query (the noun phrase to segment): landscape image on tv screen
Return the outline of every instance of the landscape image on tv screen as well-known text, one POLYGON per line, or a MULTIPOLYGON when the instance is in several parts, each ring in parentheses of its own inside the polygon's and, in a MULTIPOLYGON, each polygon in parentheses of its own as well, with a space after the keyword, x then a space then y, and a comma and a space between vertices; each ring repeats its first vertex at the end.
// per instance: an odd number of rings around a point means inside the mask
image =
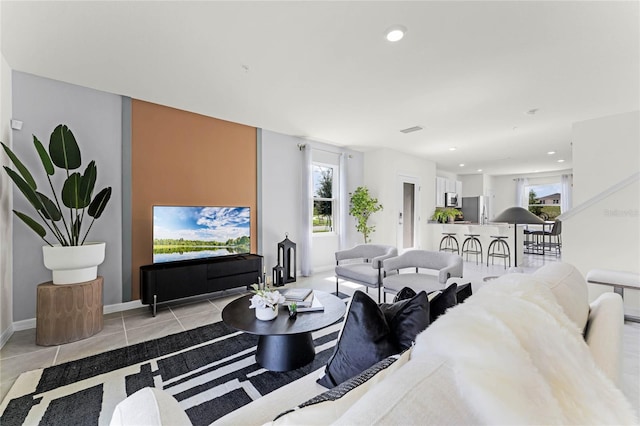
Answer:
POLYGON ((237 207, 153 206, 153 262, 156 263, 231 255, 250 252, 250 207, 237 207))

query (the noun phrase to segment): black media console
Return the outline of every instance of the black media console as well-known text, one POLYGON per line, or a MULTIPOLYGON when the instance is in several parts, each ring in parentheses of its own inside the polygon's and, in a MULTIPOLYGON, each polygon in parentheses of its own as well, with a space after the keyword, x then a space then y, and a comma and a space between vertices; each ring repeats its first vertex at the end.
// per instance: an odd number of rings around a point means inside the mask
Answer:
POLYGON ((263 269, 263 256, 252 254, 245 254, 232 256, 163 263, 141 266, 140 271, 141 303, 150 305, 155 316, 158 303, 203 294, 254 284, 262 279, 263 269))

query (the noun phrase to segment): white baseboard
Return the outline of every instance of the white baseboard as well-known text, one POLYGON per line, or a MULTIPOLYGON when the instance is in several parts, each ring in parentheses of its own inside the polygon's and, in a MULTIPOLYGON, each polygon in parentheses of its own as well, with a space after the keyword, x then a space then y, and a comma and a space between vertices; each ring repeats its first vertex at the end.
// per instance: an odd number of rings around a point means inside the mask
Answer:
POLYGON ((13 333, 14 332, 14 328, 13 324, 10 324, 8 328, 1 333, 0 338, 0 350, 9 339, 13 333))
POLYGON ((32 319, 29 319, 13 322, 13 331, 20 331, 28 329, 35 328, 36 326, 36 319, 34 318, 30 318, 32 319))
POLYGON ((103 307, 103 314, 109 314, 111 313, 125 311, 142 307, 147 306, 142 304, 141 300, 132 301, 109 305, 103 307))
MULTIPOLYGON (((0 348, 2 347, 15 331, 31 329, 36 327, 36 319, 34 318, 13 322, 8 329, 4 331, 0 337, 0 348)), ((103 306, 103 314, 107 314, 139 308, 144 306, 139 299, 135 301, 133 301, 103 306)))

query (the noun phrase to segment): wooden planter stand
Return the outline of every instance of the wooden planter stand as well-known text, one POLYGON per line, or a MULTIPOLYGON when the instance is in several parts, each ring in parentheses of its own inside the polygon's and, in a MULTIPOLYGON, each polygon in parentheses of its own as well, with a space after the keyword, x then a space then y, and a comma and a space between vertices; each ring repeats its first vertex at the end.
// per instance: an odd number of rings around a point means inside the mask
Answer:
POLYGON ((37 285, 36 339, 36 345, 48 346, 57 345, 77 341, 95 335, 103 329, 103 304, 102 300, 103 288, 103 277, 99 276, 94 280, 78 284, 54 285, 51 281, 37 285))

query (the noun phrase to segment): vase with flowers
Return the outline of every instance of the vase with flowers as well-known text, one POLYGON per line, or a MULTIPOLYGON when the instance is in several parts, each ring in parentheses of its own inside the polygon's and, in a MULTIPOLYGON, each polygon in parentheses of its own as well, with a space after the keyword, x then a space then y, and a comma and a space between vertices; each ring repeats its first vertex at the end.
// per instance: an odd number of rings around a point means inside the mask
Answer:
POLYGON ((250 300, 250 310, 255 308, 256 318, 259 320, 267 321, 275 319, 278 314, 278 305, 285 302, 285 298, 279 291, 271 289, 265 286, 261 288, 258 284, 252 284, 252 293, 254 294, 250 300))

